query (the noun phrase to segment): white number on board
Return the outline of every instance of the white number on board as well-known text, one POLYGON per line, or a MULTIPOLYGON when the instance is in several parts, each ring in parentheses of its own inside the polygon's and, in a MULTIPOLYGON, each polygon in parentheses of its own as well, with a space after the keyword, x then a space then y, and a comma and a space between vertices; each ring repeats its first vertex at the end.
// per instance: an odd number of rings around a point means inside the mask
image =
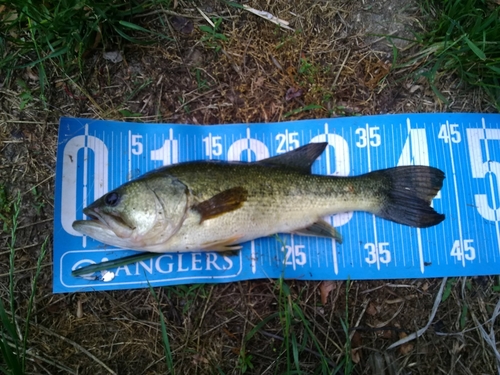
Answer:
POLYGON ((72 228, 73 221, 77 220, 77 203, 86 207, 87 191, 93 188, 94 200, 96 200, 108 191, 108 149, 102 140, 93 136, 81 135, 74 137, 65 145, 64 150, 61 193, 61 222, 62 226, 67 233, 76 236, 83 236, 72 228), (77 167, 83 163, 83 174, 82 178, 83 186, 83 199, 77 196, 77 186, 75 181, 78 181, 78 173, 81 169, 77 167), (88 181, 88 151, 94 152, 94 163, 93 167, 94 175, 92 181, 88 181), (83 159, 79 164, 77 159, 80 149, 84 151, 82 155, 83 159))
POLYGON ((369 256, 365 257, 365 261, 369 264, 374 264, 378 262, 385 264, 391 263, 391 254, 389 248, 388 250, 389 244, 388 242, 382 242, 377 244, 373 243, 365 243, 364 249, 368 251, 368 255, 369 256))
POLYGON ((250 161, 250 155, 253 151, 256 157, 256 160, 260 160, 264 159, 269 158, 269 151, 266 145, 262 142, 256 139, 252 138, 244 138, 232 143, 227 152, 227 161, 239 161, 243 160, 243 152, 247 151, 247 160, 250 161))
POLYGON ((298 137, 299 137, 299 133, 297 132, 290 132, 286 131, 285 133, 280 133, 276 135, 276 139, 279 143, 277 150, 277 154, 285 153, 294 149, 298 148, 300 145, 298 137))
POLYGON ((304 245, 300 245, 290 246, 287 245, 283 247, 286 251, 285 265, 293 265, 295 264, 300 266, 304 266, 307 262, 306 254, 303 250, 305 246, 304 245))
POLYGON ((476 257, 476 253, 475 249, 472 245, 474 241, 471 239, 465 239, 462 244, 459 240, 455 240, 453 246, 451 250, 450 255, 456 258, 457 261, 462 262, 464 259, 470 261, 474 260, 476 257))
POLYGON ((220 136, 214 136, 210 133, 209 136, 202 139, 205 145, 205 152, 206 156, 212 158, 212 156, 218 156, 222 155, 223 150, 222 141, 222 137, 220 136))
POLYGON ((355 145, 360 148, 364 148, 369 145, 373 147, 377 147, 381 145, 381 137, 379 133, 380 127, 369 127, 368 125, 364 128, 360 128, 356 129, 355 134, 359 136, 358 140, 355 145))
POLYGON ((178 140, 174 139, 173 134, 173 129, 169 129, 169 139, 166 139, 163 144, 159 149, 153 150, 151 152, 151 160, 156 161, 162 161, 163 165, 169 165, 178 163, 178 158, 179 154, 178 147, 178 140))
POLYGON ((438 135, 438 138, 443 140, 445 143, 449 143, 450 141, 453 143, 460 143, 461 141, 461 134, 458 129, 459 128, 459 124, 450 124, 447 120, 446 123, 441 125, 438 135))
POLYGON ((500 221, 500 207, 497 206, 500 192, 497 190, 500 186, 500 162, 490 160, 490 153, 488 141, 500 141, 500 129, 488 129, 478 128, 476 129, 467 129, 467 135, 472 175, 473 178, 487 178, 485 185, 490 190, 492 207, 490 206, 487 194, 477 194, 474 196, 475 200, 475 204, 479 213, 484 219, 492 221, 500 221), (485 149, 485 153, 483 158, 483 149, 485 149), (482 148, 483 142, 485 147, 482 148))
POLYGON ((143 145, 141 141, 140 140, 142 139, 142 135, 131 135, 131 153, 134 155, 141 155, 143 152, 143 145))

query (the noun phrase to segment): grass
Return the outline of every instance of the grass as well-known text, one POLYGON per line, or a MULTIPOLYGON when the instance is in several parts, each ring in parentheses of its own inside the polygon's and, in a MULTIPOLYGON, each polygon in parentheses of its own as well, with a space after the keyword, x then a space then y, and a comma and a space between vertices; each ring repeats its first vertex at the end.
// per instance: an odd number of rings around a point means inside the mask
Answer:
MULTIPOLYGON (((28 300, 26 316, 21 319, 17 320, 16 309, 14 273, 15 269, 15 249, 19 217, 21 210, 21 197, 19 193, 12 204, 12 217, 10 221, 10 241, 8 246, 10 250, 9 263, 9 297, 10 309, 9 314, 0 298, 0 319, 1 323, 0 334, 0 350, 4 363, 0 363, 0 371, 5 374, 21 375, 26 373, 26 364, 28 344, 28 339, 30 332, 30 320, 34 305, 34 300, 37 288, 37 283, 40 273, 42 262, 45 256, 48 242, 48 236, 41 246, 40 254, 37 262, 35 274, 31 283, 31 293, 28 300), (19 321, 24 321, 24 331, 19 326, 19 321)), ((4 212, 6 203, 2 202, 4 212)))
POLYGON ((339 319, 345 335, 345 345, 344 362, 343 366, 345 375, 352 373, 354 365, 351 357, 351 353, 352 349, 351 342, 349 326, 349 291, 351 284, 350 280, 346 280, 345 304, 345 315, 343 319, 339 319))
POLYGON ((172 354, 170 346, 169 336, 168 335, 164 316, 160 305, 159 300, 154 290, 148 282, 149 289, 157 305, 160 318, 162 338, 163 342, 163 346, 165 355, 165 359, 167 367, 170 372, 170 374, 174 375, 175 371, 172 354))
POLYGON ((425 0, 421 4, 424 31, 416 34, 416 41, 422 48, 402 66, 410 66, 414 68, 416 77, 425 77, 438 97, 445 103, 449 102, 437 87, 438 78, 445 74, 456 74, 464 82, 469 85, 482 88, 493 105, 500 111, 500 5, 486 0, 425 0))
POLYGON ((199 28, 205 35, 199 40, 209 48, 213 49, 216 53, 220 51, 222 47, 221 44, 222 41, 228 41, 227 37, 222 33, 220 31, 220 27, 223 19, 219 17, 212 20, 211 19, 212 25, 208 26, 209 25, 200 25, 199 28))
MULTIPOLYGON (((98 49, 123 48, 124 43, 145 44, 155 43, 152 37, 159 39, 170 39, 162 33, 151 31, 135 23, 134 17, 152 8, 170 7, 170 0, 150 0, 144 1, 132 0, 128 2, 111 2, 95 0, 83 0, 77 3, 70 0, 50 0, 42 2, 31 0, 21 0, 14 2, 9 2, 0 6, 0 71, 6 72, 5 81, 9 84, 15 70, 29 69, 39 82, 39 97, 46 103, 46 93, 49 82, 47 72, 51 64, 60 70, 59 74, 74 78, 78 81, 83 78, 85 59, 89 54, 98 49)), ((24 104, 31 99, 32 92, 26 87, 22 98, 24 104)))

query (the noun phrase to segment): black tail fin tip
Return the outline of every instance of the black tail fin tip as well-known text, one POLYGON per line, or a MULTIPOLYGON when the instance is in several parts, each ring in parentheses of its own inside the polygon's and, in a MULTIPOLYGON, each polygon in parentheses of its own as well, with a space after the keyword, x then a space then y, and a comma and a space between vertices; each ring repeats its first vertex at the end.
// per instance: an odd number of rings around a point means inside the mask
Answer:
POLYGON ((375 213, 381 217, 402 224, 414 227, 425 228, 439 224, 445 219, 445 215, 436 212, 430 205, 432 200, 442 187, 445 176, 444 172, 436 168, 427 166, 402 166, 374 172, 383 174, 384 179, 387 183, 386 198, 379 212, 375 213))

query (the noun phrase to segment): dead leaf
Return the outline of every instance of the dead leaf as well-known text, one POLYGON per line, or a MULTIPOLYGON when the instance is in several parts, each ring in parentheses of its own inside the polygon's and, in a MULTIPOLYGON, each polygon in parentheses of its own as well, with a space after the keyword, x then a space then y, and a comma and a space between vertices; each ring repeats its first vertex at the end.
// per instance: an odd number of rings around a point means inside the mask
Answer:
POLYGON ((371 316, 374 316, 378 314, 378 310, 373 302, 370 302, 367 308, 366 313, 371 316))
POLYGON ((331 291, 335 289, 336 285, 335 283, 334 285, 334 281, 328 280, 330 281, 322 281, 319 288, 320 289, 321 301, 323 305, 326 305, 328 297, 331 291))
POLYGON ((237 340, 237 337, 227 329, 223 327, 223 330, 226 334, 227 335, 231 338, 235 340, 237 340))
POLYGON ((356 348, 358 349, 352 349, 351 352, 351 359, 353 363, 357 364, 360 362, 361 358, 361 348, 356 348))
POLYGON ((112 62, 113 63, 118 63, 122 61, 123 61, 123 57, 120 51, 110 51, 108 52, 104 52, 103 54, 103 58, 112 62))
POLYGON ((26 72, 29 79, 34 81, 38 81, 39 80, 39 76, 33 72, 33 69, 29 67, 27 69, 26 67, 26 72))
POLYGON ((82 302, 83 301, 79 300, 77 302, 77 310, 76 315, 78 319, 79 317, 79 319, 83 317, 83 309, 82 302))
POLYGON ((199 353, 197 353, 192 356, 193 360, 193 364, 198 365, 202 363, 204 364, 208 364, 209 363, 208 359, 203 356, 199 353))
MULTIPOLYGON (((413 343, 409 342, 400 346, 399 351, 401 355, 406 355, 413 351, 414 347, 413 343)), ((407 335, 405 332, 400 332, 399 335, 399 339, 402 339, 408 336, 407 335)))
POLYGON ((425 282, 421 289, 425 292, 427 292, 429 288, 429 283, 427 282, 425 282))
POLYGON ((358 348, 362 346, 363 345, 363 341, 362 336, 359 331, 355 331, 352 337, 351 342, 351 347, 356 348, 358 348))
POLYGON ((261 76, 260 76, 253 82, 253 86, 256 88, 260 88, 263 85, 265 81, 265 77, 261 76))
POLYGON ((393 332, 390 330, 382 330, 378 332, 378 337, 385 339, 391 339, 393 336, 393 332))
POLYGON ((287 91, 286 93, 285 100, 288 101, 301 96, 303 92, 301 89, 298 89, 294 87, 290 87, 287 91))

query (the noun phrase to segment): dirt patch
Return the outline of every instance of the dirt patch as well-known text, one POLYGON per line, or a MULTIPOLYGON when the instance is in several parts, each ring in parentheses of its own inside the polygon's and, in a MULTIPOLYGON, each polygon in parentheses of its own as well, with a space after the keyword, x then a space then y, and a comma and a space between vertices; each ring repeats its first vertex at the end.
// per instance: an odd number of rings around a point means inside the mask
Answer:
MULTIPOLYGON (((492 111, 478 91, 465 91, 453 76, 442 80, 440 89, 451 101, 448 107, 438 100, 424 80, 415 82, 406 76, 410 71, 395 73, 392 69, 392 47, 380 34, 405 37, 418 16, 418 9, 412 1, 385 1, 364 2, 320 1, 313 2, 253 1, 248 5, 289 21, 295 31, 283 31, 269 21, 216 1, 199 7, 212 18, 222 17, 220 31, 228 40, 211 40, 198 26, 206 23, 194 6, 178 6, 174 11, 193 24, 192 29, 178 22, 171 13, 160 13, 137 20, 145 27, 164 27, 176 40, 145 47, 124 44, 116 48, 124 59, 118 63, 104 58, 102 50, 93 50, 85 60, 84 80, 75 85, 58 71, 52 71, 47 106, 35 97, 25 103, 21 94, 27 90, 13 81, 0 89, 0 178, 11 200, 20 194, 19 219, 15 245, 15 299, 18 324, 23 327, 36 263, 44 240, 49 250, 42 263, 28 343, 30 351, 28 366, 31 373, 94 373, 145 374, 167 373, 159 316, 160 309, 165 316, 176 372, 205 374, 290 373, 293 354, 285 341, 292 336, 300 343, 299 362, 303 373, 321 372, 320 351, 327 354, 326 368, 359 374, 434 373, 495 373, 493 355, 481 347, 483 340, 474 328, 473 316, 485 323, 490 317, 496 298, 493 278, 462 279, 449 287, 449 298, 441 304, 431 329, 413 343, 387 352, 388 345, 426 325, 441 280, 413 280, 361 282, 336 282, 325 305, 320 301, 319 283, 290 281, 283 300, 284 287, 276 280, 262 280, 221 285, 191 285, 157 289, 159 306, 148 290, 52 295, 51 248, 57 123, 60 116, 203 124, 265 122, 364 114, 445 111, 492 111), (283 328, 284 311, 297 305, 305 319, 294 313, 288 329, 283 328)), ((9 230, 0 233, 0 295, 9 307, 8 288, 9 248, 12 238, 9 230)), ((31 71, 16 71, 35 95, 38 84, 31 71)), ((404 54, 405 42, 393 40, 404 54)))

